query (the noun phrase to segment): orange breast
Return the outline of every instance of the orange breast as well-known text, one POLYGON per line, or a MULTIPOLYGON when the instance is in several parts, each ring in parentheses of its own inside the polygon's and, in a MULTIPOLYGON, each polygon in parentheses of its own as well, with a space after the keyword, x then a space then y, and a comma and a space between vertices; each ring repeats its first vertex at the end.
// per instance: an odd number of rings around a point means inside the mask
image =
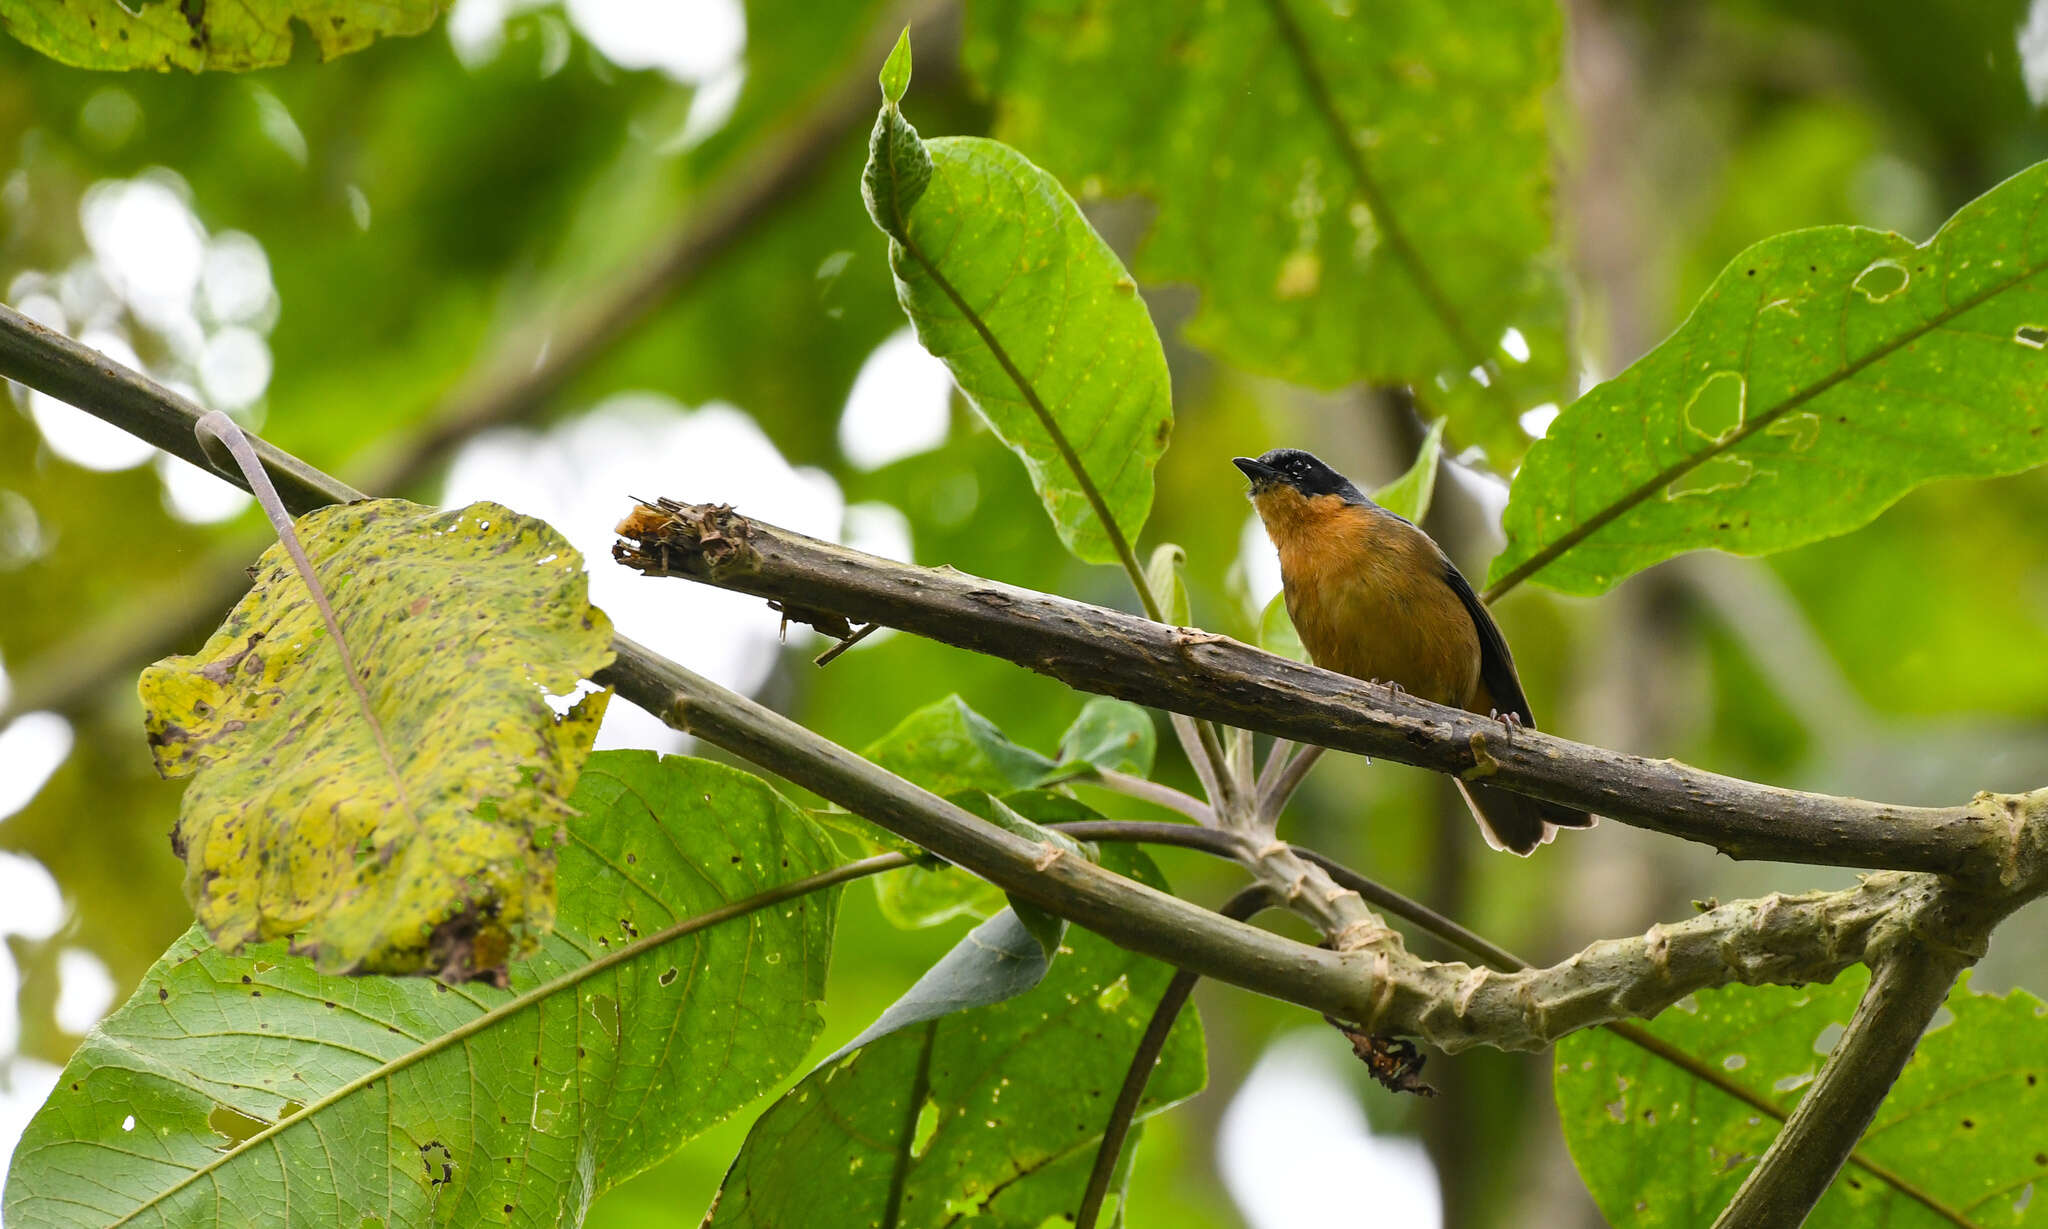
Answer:
POLYGON ((1362 679, 1394 682, 1423 699, 1470 709, 1478 689, 1481 647, 1471 617, 1443 577, 1444 562, 1436 547, 1419 530, 1392 517, 1344 502, 1336 496, 1305 497, 1285 487, 1259 495, 1258 507, 1279 551, 1288 610, 1305 647, 1317 665, 1362 679))

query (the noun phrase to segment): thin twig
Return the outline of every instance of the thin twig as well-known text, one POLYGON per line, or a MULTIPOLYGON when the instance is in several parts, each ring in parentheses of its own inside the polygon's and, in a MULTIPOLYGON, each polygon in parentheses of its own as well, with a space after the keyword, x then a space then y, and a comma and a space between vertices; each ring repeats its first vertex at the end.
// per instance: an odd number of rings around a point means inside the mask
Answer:
POLYGON ((1276 738, 1272 741, 1265 763, 1259 773, 1254 786, 1257 795, 1263 797, 1270 789, 1278 775, 1292 759, 1299 745, 1288 739, 1276 738))
MULTIPOLYGON (((1157 1004, 1136 1049, 1110 1113, 1074 1222, 1074 1229, 1094 1229, 1145 1089, 1180 1013, 1200 978, 1196 974, 1177 969, 1157 1004)), ((1255 884, 1236 893, 1217 912, 1244 922, 1272 904, 1270 889, 1255 884)))
POLYGON ((1311 745, 1304 748, 1283 766, 1281 770, 1269 784, 1262 781, 1259 793, 1258 812, 1262 824, 1270 828, 1306 776, 1327 749, 1320 746, 1311 745))
POLYGON ((1208 827, 1217 826, 1217 816, 1209 804, 1170 786, 1131 774, 1103 769, 1089 777, 1078 779, 1089 780, 1120 793, 1179 812, 1208 827))

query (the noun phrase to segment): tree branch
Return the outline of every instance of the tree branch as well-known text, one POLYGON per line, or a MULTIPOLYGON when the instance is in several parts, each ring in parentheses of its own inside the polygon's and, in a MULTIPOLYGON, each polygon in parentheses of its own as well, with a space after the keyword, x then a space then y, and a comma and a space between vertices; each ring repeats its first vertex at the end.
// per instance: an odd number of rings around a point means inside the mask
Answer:
MULTIPOLYGON (((1870 957, 1871 980, 1852 1018, 1809 1091, 1802 1097, 1767 1151, 1715 1223, 1716 1229, 1797 1229, 1833 1181, 1885 1099, 1960 972, 1981 957, 1991 929, 2004 913, 1985 915, 1973 944, 1966 934, 1926 938, 1906 931, 1893 946, 1870 957)), ((1953 890, 1936 888, 1936 901, 1953 890)))
MULTIPOLYGON (((1537 1049, 1578 1028, 1657 1012, 1691 992, 1732 982, 1801 984, 1825 979, 1908 936, 1937 950, 1974 951, 1997 918, 2041 889, 2033 874, 2048 819, 2048 795, 1979 796, 1963 827, 1999 826, 2014 856, 2014 889, 1972 891, 1926 875, 1874 874, 1853 890, 1737 902, 1634 938, 1598 942, 1559 965, 1511 973, 1421 961, 1350 892, 1284 844, 1258 850, 1252 868, 1266 882, 1287 881, 1286 898, 1335 938, 1335 950, 1308 946, 1226 918, 984 821, 748 699, 619 637, 615 662, 596 677, 651 713, 851 810, 987 880, 1131 950, 1382 1033, 1419 1036, 1450 1052, 1483 1043, 1509 1049, 1537 1049)), ((1427 743, 1449 710, 1411 703, 1384 713, 1358 701, 1356 683, 1235 645, 1236 659, 1286 668, 1278 689, 1328 722, 1275 718, 1247 699, 1261 696, 1256 679, 1216 674, 1201 651, 1234 643, 1024 591, 986 585, 959 594, 969 612, 1034 604, 1053 625, 1046 645, 1054 660, 1089 645, 1112 673, 1132 671, 1156 645, 1198 664, 1156 674, 1189 674, 1224 698, 1218 715, 1248 714, 1284 735, 1322 744, 1367 736, 1396 746, 1405 731, 1427 743)), ((204 463, 196 435, 197 407, 0 307, 0 332, 41 340, 15 349, 34 386, 63 394, 114 425, 153 432, 171 452, 204 463)), ((354 490, 261 442, 266 469, 288 475, 301 493, 349 498, 354 490)), ((838 553, 862 600, 888 606, 870 587, 882 561, 813 542, 804 549, 838 553)), ((972 583, 947 573, 904 568, 892 581, 924 596, 972 583)), ((1606 780, 1605 752, 1544 738, 1538 745, 1606 780)), ((760 557, 744 538, 753 528, 727 512, 737 534, 718 555, 760 557)), ((1808 809, 1867 804, 1769 790, 1808 809)), ((988 635, 984 615, 963 616, 964 640, 988 635)), ((1697 773, 1704 780, 1753 791, 1764 788, 1697 773)), ((1529 771, 1546 784, 1560 773, 1529 771)))
POLYGON ((2033 828, 2016 822, 1987 794, 1967 806, 1938 808, 1896 806, 1771 787, 1659 760, 1588 746, 1416 699, 1257 650, 1227 637, 1162 626, 1124 613, 961 573, 896 563, 751 520, 723 506, 663 503, 638 509, 624 520, 614 557, 649 574, 683 576, 733 590, 914 632, 951 645, 1004 658, 1080 688, 1302 742, 1408 763, 1587 809, 1637 826, 1716 846, 1732 857, 1945 873, 1970 882, 2014 890, 2048 876, 2048 851, 2033 828))
MULTIPOLYGON (((1979 896, 1936 897, 1934 876, 1879 874, 1853 889, 1737 902, 1634 938, 1598 942, 1559 965, 1513 973, 1422 961, 1407 952, 1398 933, 1383 928, 1338 951, 1309 947, 1227 919, 1072 856, 993 826, 781 716, 621 639, 618 662, 596 679, 676 726, 840 805, 1008 890, 1125 947, 1195 972, 1354 1022, 1369 1031, 1420 1036, 1451 1053, 1477 1044, 1535 1050, 1576 1029, 1657 1012, 1693 992, 1734 982, 1802 984, 1831 978, 1901 927, 1966 944, 1983 922, 1963 909, 1979 896)), ((1279 845, 1266 858, 1293 852, 1279 845)))

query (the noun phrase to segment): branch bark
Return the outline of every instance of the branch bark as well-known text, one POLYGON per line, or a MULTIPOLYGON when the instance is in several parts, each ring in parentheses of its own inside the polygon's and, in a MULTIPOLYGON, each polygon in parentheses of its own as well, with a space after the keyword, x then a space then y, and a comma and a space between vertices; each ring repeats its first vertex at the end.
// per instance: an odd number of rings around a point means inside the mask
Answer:
MULTIPOLYGON (((1411 955, 1391 928, 1360 934, 1357 915, 1337 914, 1336 927, 1353 929, 1343 950, 1312 948, 1228 919, 992 825, 740 695, 736 695, 621 638, 618 661, 596 679, 664 720, 837 803, 996 884, 1127 948, 1192 971, 1354 1022, 1370 1032, 1419 1036, 1451 1053, 1481 1043, 1508 1049, 1537 1049, 1576 1029, 1657 1012, 1693 992, 1734 982, 1799 984, 1827 980, 1906 929, 1963 951, 1986 926, 1984 898, 1968 893, 1939 894, 1934 876, 1890 873, 1870 876, 1855 889, 1740 901, 1633 938, 1597 942, 1557 966, 1506 973, 1459 964, 1430 964, 1411 955)), ((1358 896, 1341 891, 1369 919, 1358 896)), ((1293 853, 1278 845, 1266 857, 1293 853)))
POLYGON ((1905 807, 1782 789, 1515 728, 1285 659, 1215 634, 1163 626, 1142 618, 957 572, 896 563, 751 520, 727 507, 664 502, 642 506, 624 520, 614 557, 651 575, 674 575, 807 608, 903 629, 955 646, 1004 658, 1079 688, 1302 742, 1403 762, 1588 809, 1630 824, 1715 846, 1732 857, 1945 873, 1975 884, 2015 891, 2048 873, 2048 853, 2030 828, 2009 822, 1994 798, 1948 808, 1905 807))

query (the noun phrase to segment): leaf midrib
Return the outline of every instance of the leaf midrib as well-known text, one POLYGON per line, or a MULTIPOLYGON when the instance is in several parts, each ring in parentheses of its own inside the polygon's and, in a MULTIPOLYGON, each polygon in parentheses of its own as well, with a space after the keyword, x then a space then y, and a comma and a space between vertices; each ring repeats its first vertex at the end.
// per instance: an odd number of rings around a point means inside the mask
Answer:
MULTIPOLYGON (((1783 416, 1858 375, 1884 359, 2048 269, 2048 264, 2037 264, 2006 281, 1996 283, 1950 307, 1760 413, 1749 417, 1729 435, 1666 467, 1516 566, 1485 590, 1483 600, 1493 602, 1674 481, 1753 436, 1783 416)), ((1941 237, 1938 233, 1918 250, 1929 250, 1941 237)))
POLYGON ((385 1063, 307 1104, 301 1111, 272 1124, 179 1179, 108 1226, 118 1229, 253 1149, 267 1143, 294 1125, 313 1120, 318 1114, 382 1080, 486 1030, 605 971, 698 930, 729 921, 785 901, 908 864, 911 860, 903 854, 889 853, 855 861, 692 916, 555 977, 385 1063))

